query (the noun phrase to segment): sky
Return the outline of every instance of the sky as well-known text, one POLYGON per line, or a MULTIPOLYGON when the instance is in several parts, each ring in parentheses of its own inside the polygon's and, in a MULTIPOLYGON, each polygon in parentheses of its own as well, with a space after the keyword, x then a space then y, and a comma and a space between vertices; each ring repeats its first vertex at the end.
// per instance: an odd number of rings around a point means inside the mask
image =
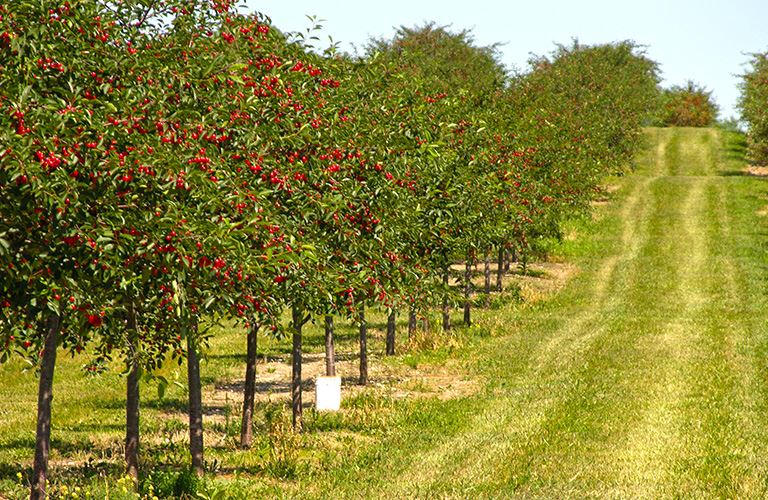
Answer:
POLYGON ((749 53, 768 51, 768 0, 612 0, 537 0, 519 1, 389 0, 372 2, 341 0, 247 0, 248 11, 257 10, 269 16, 275 26, 283 31, 306 31, 311 25, 307 15, 323 20, 322 39, 338 41, 342 50, 351 52, 354 47, 363 47, 371 37, 391 38, 398 26, 414 27, 433 20, 438 25, 449 25, 454 32, 470 28, 479 46, 500 43, 501 60, 507 67, 524 70, 531 55, 547 55, 558 44, 568 44, 575 38, 586 44, 631 40, 646 47, 646 55, 659 63, 664 86, 683 85, 690 79, 710 90, 721 111, 720 118, 737 117, 739 75, 746 71, 749 53))

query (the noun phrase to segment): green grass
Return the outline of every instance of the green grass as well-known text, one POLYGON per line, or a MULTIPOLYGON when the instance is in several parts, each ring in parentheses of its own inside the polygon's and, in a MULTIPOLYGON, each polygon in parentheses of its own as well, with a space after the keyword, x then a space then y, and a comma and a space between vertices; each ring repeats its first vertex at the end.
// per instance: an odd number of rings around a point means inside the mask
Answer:
MULTIPOLYGON (((260 405, 254 450, 245 452, 235 447, 239 421, 236 406, 216 402, 219 414, 206 429, 207 458, 219 467, 198 488, 211 496, 251 498, 260 496, 343 497, 623 497, 765 497, 768 490, 768 307, 766 263, 766 179, 743 175, 743 138, 736 134, 708 129, 648 129, 648 147, 632 174, 622 178, 609 206, 600 206, 593 221, 574 221, 566 232, 577 234, 556 248, 559 258, 578 265, 579 271, 564 290, 548 300, 526 305, 513 301, 477 315, 477 325, 428 342, 389 360, 381 356, 384 315, 375 316, 374 363, 403 378, 440 371, 473 381, 473 389, 446 400, 435 396, 434 388, 417 376, 408 385, 412 397, 401 398, 394 382, 350 392, 339 414, 307 414, 307 432, 297 437, 287 429, 288 415, 282 401, 260 405)), ((114 373, 92 378, 80 374, 78 358, 62 361, 55 380, 53 474, 62 482, 92 489, 97 497, 118 492, 124 380, 114 373)), ((35 376, 16 362, 0 367, 0 493, 24 496, 16 474, 29 468, 34 436, 35 376)), ((158 488, 170 493, 187 458, 184 448, 184 389, 173 385, 163 401, 144 386, 142 411, 143 457, 158 488)), ((208 384, 242 378, 244 333, 226 328, 217 332, 203 374, 208 384)), ((265 357, 288 360, 288 344, 264 339, 259 348, 265 357)), ((339 328, 340 353, 355 352, 354 325, 339 328)), ((315 326, 306 334, 309 351, 321 352, 323 336, 315 326)))

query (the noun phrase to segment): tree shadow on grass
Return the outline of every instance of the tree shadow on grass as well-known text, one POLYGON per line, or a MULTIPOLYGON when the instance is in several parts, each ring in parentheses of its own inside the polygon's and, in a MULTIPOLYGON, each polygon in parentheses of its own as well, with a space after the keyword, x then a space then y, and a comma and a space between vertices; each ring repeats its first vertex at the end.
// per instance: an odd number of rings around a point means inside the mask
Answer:
POLYGON ((250 466, 244 465, 239 465, 241 466, 233 467, 226 466, 218 468, 218 474, 227 476, 236 475, 242 478, 247 478, 254 479, 262 476, 265 471, 265 467, 262 465, 254 465, 250 466))
MULTIPOLYGON (((51 439, 51 449, 59 458, 50 462, 49 467, 49 476, 58 478, 65 477, 81 477, 97 475, 102 471, 113 472, 122 472, 122 465, 111 462, 111 458, 120 455, 120 438, 115 440, 115 446, 108 446, 96 445, 88 439, 66 439, 53 435, 51 439), (90 456, 89 460, 63 464, 57 461, 83 456, 84 451, 90 456)), ((26 452, 31 463, 35 447, 35 439, 31 437, 25 437, 0 443, 0 450, 18 450, 26 452)), ((31 466, 17 463, 0 463, 0 479, 17 479, 17 473, 22 472, 26 477, 31 477, 31 466)))
POLYGON ((7 450, 28 450, 32 451, 35 447, 35 439, 33 435, 29 437, 22 437, 14 439, 4 441, 0 442, 0 450, 6 451, 7 450))
MULTIPOLYGON (((257 394, 264 394, 284 392, 290 391, 290 381, 259 382, 257 377, 255 388, 257 394)), ((225 383, 219 383, 215 386, 217 390, 232 392, 240 394, 244 393, 244 382, 240 381, 239 382, 225 383)))
POLYGON ((740 136, 731 140, 730 140, 725 148, 726 157, 728 160, 743 161, 745 160, 747 153, 747 142, 745 136, 740 136))
POLYGON ((722 177, 756 177, 747 173, 746 171, 738 169, 722 169, 718 171, 718 175, 722 177))
POLYGON ((28 466, 23 466, 19 463, 0 463, 0 480, 13 480, 14 482, 18 480, 17 473, 21 472, 25 477, 31 477, 32 473, 32 467, 28 466))
MULTIPOLYGON (((334 341, 336 344, 343 343, 350 343, 355 342, 358 338, 359 332, 355 329, 350 331, 345 329, 338 328, 334 333, 334 341)), ((325 346, 325 340, 323 335, 310 335, 303 338, 303 345, 308 348, 317 348, 325 346)), ((372 329, 379 327, 378 323, 372 323, 368 322, 368 328, 372 329)), ((286 351, 290 354, 290 348, 286 351)))
POLYGON ((205 359, 211 361, 215 361, 230 362, 234 364, 244 364, 246 360, 246 356, 245 353, 229 354, 221 354, 209 353, 205 355, 205 359))
MULTIPOLYGON (((227 362, 228 361, 233 363, 231 364, 240 364, 245 365, 246 359, 246 354, 215 354, 211 353, 206 355, 206 360, 227 362)), ((259 363, 276 362, 286 362, 290 356, 266 354, 260 353, 257 357, 259 363)), ((291 349, 290 346, 277 349, 271 347, 269 351, 277 350, 288 355, 291 353, 291 349)))
POLYGON ((85 438, 73 438, 63 439, 60 437, 52 437, 51 442, 51 449, 56 451, 62 458, 81 457, 84 453, 92 457, 94 456, 98 459, 108 459, 120 455, 122 444, 123 436, 119 433, 111 437, 108 443, 94 443, 91 439, 85 438))
POLYGON ((76 481, 78 482, 83 481, 88 482, 88 480, 98 477, 107 478, 112 478, 121 477, 125 470, 125 465, 119 461, 116 462, 90 459, 84 462, 73 464, 58 464, 54 462, 49 465, 48 476, 63 482, 76 481))
POLYGON ((92 423, 81 423, 81 424, 62 426, 54 426, 53 431, 56 432, 95 432, 110 433, 123 431, 126 427, 122 424, 92 423))
MULTIPOLYGON (((186 412, 188 405, 187 398, 167 397, 160 399, 154 397, 152 398, 143 398, 140 403, 140 407, 144 409, 150 409, 169 412, 178 411, 186 412)), ((112 410, 125 410, 125 400, 110 400, 108 401, 102 401, 99 407, 103 409, 112 410)), ((119 429, 124 429, 120 425, 119 429)))

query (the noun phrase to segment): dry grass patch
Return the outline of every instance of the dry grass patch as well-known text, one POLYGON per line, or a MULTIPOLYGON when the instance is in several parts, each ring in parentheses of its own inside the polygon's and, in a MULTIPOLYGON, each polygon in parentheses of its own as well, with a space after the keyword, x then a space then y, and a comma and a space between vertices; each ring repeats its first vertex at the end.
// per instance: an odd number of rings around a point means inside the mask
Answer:
MULTIPOLYGON (((523 300, 527 302, 535 302, 549 297, 563 288, 571 277, 575 275, 578 270, 574 264, 566 262, 548 261, 544 262, 527 263, 524 270, 521 263, 512 263, 509 272, 504 274, 502 284, 505 290, 509 290, 514 287, 520 287, 523 300)), ((484 278, 482 264, 475 271, 473 267, 473 290, 475 295, 484 291, 484 278)), ((491 273, 491 289, 495 291, 497 267, 493 262, 490 267, 491 273)), ((456 272, 463 271, 464 266, 456 264, 451 267, 456 272)))
POLYGON ((534 302, 546 299, 563 289, 571 278, 577 273, 578 269, 573 263, 563 262, 543 262, 528 265, 526 271, 519 274, 514 275, 514 281, 521 287, 521 291, 523 298, 526 302, 534 302))
POLYGON ((760 177, 768 177, 768 166, 756 166, 750 165, 743 170, 749 175, 760 177))
MULTIPOLYGON (((342 355, 337 358, 336 372, 342 379, 342 399, 354 397, 367 390, 381 390, 394 399, 412 397, 437 397, 442 400, 467 396, 473 394, 479 386, 478 382, 469 378, 456 363, 450 362, 440 366, 426 364, 415 367, 400 363, 382 363, 380 359, 371 359, 369 363, 369 382, 367 386, 358 385, 359 359, 356 355, 342 355)), ((272 359, 258 362, 257 371, 257 391, 255 399, 257 403, 290 403, 290 386, 291 368, 289 359, 272 359)), ((242 406, 244 384, 242 380, 219 381, 205 389, 203 395, 206 422, 224 422, 238 417, 242 406)), ((304 354, 302 368, 304 396, 304 404, 315 405, 315 381, 318 376, 325 375, 325 365, 324 354, 304 354)))
POLYGON ((400 398, 436 397, 442 401, 470 396, 477 392, 481 386, 480 381, 474 377, 470 377, 456 362, 449 362, 442 366, 428 365, 414 369, 392 387, 393 392, 392 397, 400 398))

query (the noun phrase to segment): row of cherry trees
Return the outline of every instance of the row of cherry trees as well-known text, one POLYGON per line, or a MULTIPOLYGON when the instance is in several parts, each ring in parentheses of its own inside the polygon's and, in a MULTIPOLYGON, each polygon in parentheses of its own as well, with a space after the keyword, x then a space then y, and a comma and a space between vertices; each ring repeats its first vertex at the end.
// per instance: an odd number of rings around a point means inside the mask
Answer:
POLYGON ((87 370, 98 373, 118 358, 127 366, 126 463, 128 474, 139 476, 139 379, 169 356, 187 357, 192 468, 203 472, 203 433, 199 354, 207 336, 206 325, 231 317, 247 326, 247 366, 241 444, 247 447, 251 440, 257 333, 290 334, 293 340, 292 402, 295 426, 301 427, 301 327, 313 318, 325 318, 329 373, 333 372, 333 317, 353 318, 360 323, 360 382, 367 382, 366 307, 388 311, 387 353, 394 353, 395 314, 406 313, 412 330, 418 316, 438 304, 443 310, 443 327, 450 328, 449 308, 460 300, 449 284, 451 264, 465 261, 465 323, 470 323, 470 265, 509 250, 524 250, 539 238, 558 234, 560 221, 587 206, 603 175, 626 168, 639 144, 639 127, 658 95, 656 68, 632 43, 560 47, 551 56, 534 59, 528 72, 510 77, 499 62, 496 47, 477 47, 468 32, 452 33, 435 25, 399 30, 392 40, 374 40, 363 58, 317 53, 289 40, 260 15, 242 15, 226 0, 137 0, 118 2, 23 0, 0 8, 0 361, 17 354, 38 362, 41 369, 32 497, 44 497, 50 439, 51 404, 57 347, 93 353, 87 370), (280 324, 283 310, 291 310, 291 325, 280 324))
POLYGON ((743 75, 740 87, 741 93, 739 104, 742 120, 747 123, 748 131, 747 135, 748 151, 748 156, 751 162, 760 165, 768 165, 768 52, 751 54, 750 66, 747 72, 743 75))
POLYGON ((658 121, 660 125, 667 126, 690 127, 708 127, 713 125, 717 119, 718 110, 710 91, 698 85, 692 81, 688 81, 685 86, 674 86, 663 91, 662 101, 658 121))

